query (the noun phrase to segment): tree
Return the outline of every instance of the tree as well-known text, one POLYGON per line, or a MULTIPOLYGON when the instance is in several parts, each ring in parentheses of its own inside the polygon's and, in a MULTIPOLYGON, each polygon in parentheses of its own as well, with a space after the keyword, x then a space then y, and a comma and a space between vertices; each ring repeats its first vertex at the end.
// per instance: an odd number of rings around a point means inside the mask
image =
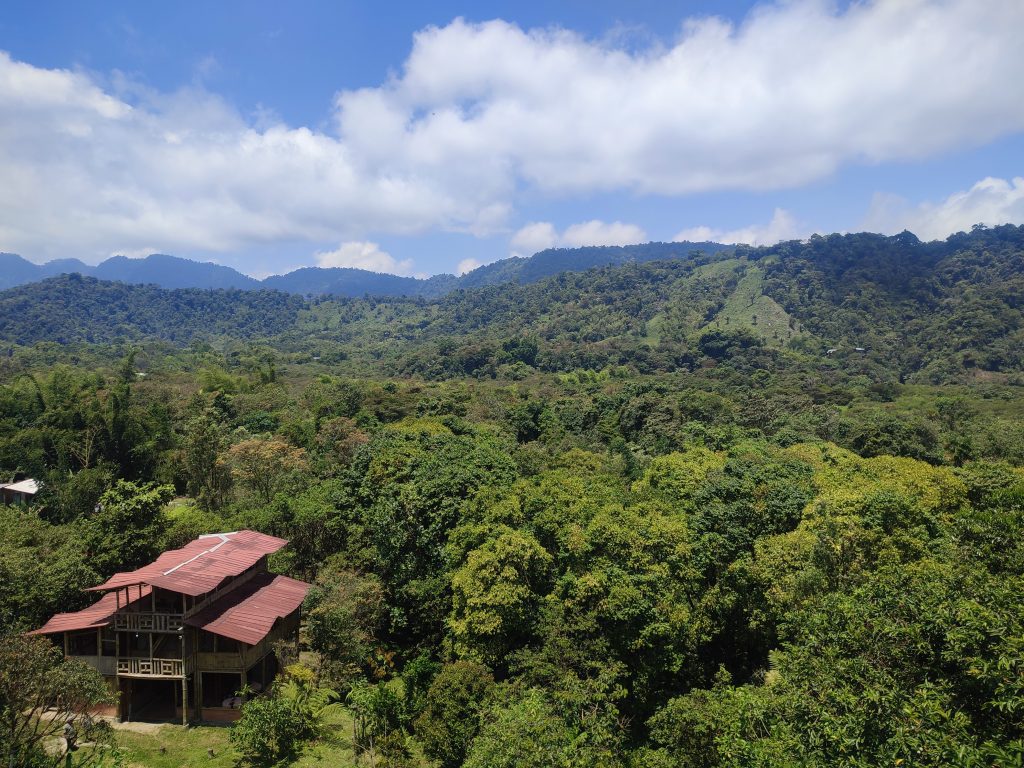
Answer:
POLYGON ((187 489, 203 509, 215 509, 226 503, 231 484, 231 470, 222 457, 226 441, 223 427, 207 414, 194 419, 187 424, 182 451, 187 489))
POLYGON ((486 712, 479 735, 473 741, 464 764, 465 768, 566 768, 587 765, 585 761, 575 762, 574 757, 574 734, 560 717, 555 714, 540 691, 530 690, 518 696, 499 696, 495 698, 496 704, 486 712))
POLYGON ((449 626, 457 648, 463 655, 493 664, 505 664, 507 654, 530 636, 540 601, 541 587, 551 563, 551 557, 531 534, 507 529, 469 554, 465 565, 452 576, 453 608, 449 626))
POLYGON ((305 615, 310 646, 321 658, 321 672, 333 684, 347 683, 357 675, 366 662, 377 643, 387 613, 380 581, 375 576, 362 576, 350 571, 326 567, 321 572, 306 601, 305 615))
POLYGON ((422 743, 425 755, 441 763, 442 768, 458 768, 465 759, 467 751, 480 726, 480 713, 494 687, 494 679, 489 669, 484 665, 469 661, 459 661, 444 666, 427 691, 425 708, 414 724, 416 735, 422 743))
POLYGON ((322 736, 324 718, 338 706, 336 691, 315 685, 313 671, 301 664, 295 664, 286 668, 267 694, 255 697, 243 705, 241 717, 232 729, 230 736, 231 741, 247 763, 256 766, 269 766, 297 755, 304 742, 322 736))
POLYGON ((264 695, 252 699, 243 706, 241 717, 231 730, 230 740, 246 762, 256 766, 271 765, 281 760, 295 755, 305 730, 305 726, 301 712, 288 701, 273 695, 264 695))
POLYGON ((269 504, 275 494, 290 477, 305 470, 307 465, 304 449, 296 447, 279 437, 259 437, 245 440, 232 446, 228 452, 228 459, 236 476, 251 489, 263 503, 269 504))
POLYGON ((31 512, 14 507, 0 506, 0 529, 4 542, 0 549, 0 635, 19 630, 28 630, 38 626, 55 613, 83 608, 87 599, 81 588, 85 585, 96 583, 98 576, 91 566, 78 536, 68 534, 67 527, 50 525, 31 512))
MULTIPOLYGON (((47 744, 62 735, 67 724, 79 723, 92 708, 115 701, 102 676, 90 666, 76 660, 64 660, 63 653, 45 638, 11 635, 0 639, 0 750, 4 755, 4 765, 10 768, 38 768, 42 766, 58 766, 64 762, 64 755, 47 748, 47 744)), ((75 764, 81 766, 93 764, 99 757, 99 743, 94 740, 92 749, 76 754, 75 764)), ((90 740, 99 738, 99 734, 90 734, 90 740)))
POLYGON ((167 520, 162 510, 174 495, 172 486, 151 484, 139 484, 120 479, 114 487, 103 494, 93 515, 80 523, 81 535, 90 556, 90 563, 101 575, 108 576, 118 570, 131 570, 150 562, 160 553, 160 546, 167 528, 167 520))

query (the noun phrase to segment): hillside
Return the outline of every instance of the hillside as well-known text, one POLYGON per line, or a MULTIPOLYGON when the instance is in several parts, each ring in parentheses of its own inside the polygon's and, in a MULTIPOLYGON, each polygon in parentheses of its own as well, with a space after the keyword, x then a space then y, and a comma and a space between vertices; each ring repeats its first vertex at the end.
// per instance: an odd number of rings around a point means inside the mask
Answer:
POLYGON ((455 291, 439 299, 305 299, 276 292, 165 290, 66 275, 0 293, 0 338, 23 345, 41 341, 107 342, 151 337, 183 345, 197 338, 268 339, 280 349, 344 357, 373 368, 428 377, 495 376, 507 363, 553 371, 628 365, 642 372, 687 369, 740 355, 752 367, 835 366, 861 370, 874 378, 910 381, 949 381, 978 372, 994 376, 1024 372, 1024 227, 1003 226, 955 236, 944 242, 923 243, 908 234, 891 237, 869 234, 839 235, 664 261, 638 261, 581 272, 566 272, 525 284, 514 283, 455 291))
POLYGON ((299 297, 272 291, 168 289, 104 281, 70 273, 0 292, 0 333, 5 340, 21 344, 47 341, 59 343, 106 343, 146 338, 157 338, 186 346, 193 338, 226 335, 242 338, 263 338, 281 333, 293 326, 304 303, 299 297))

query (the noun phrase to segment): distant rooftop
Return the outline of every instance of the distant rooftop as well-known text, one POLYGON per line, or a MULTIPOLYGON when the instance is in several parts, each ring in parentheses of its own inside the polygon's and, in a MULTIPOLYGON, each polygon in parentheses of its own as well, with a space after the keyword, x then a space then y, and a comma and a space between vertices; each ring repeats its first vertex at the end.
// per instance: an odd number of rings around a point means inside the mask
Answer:
POLYGON ((0 484, 0 490, 4 490, 31 495, 35 495, 39 489, 39 485, 37 481, 33 479, 27 479, 14 483, 0 484))

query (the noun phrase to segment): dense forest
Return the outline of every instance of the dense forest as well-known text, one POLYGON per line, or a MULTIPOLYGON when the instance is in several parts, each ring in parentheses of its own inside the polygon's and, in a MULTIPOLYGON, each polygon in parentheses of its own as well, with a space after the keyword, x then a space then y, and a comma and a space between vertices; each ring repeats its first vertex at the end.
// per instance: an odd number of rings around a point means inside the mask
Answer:
POLYGON ((692 254, 664 261, 638 261, 517 283, 458 290, 433 302, 422 298, 307 299, 271 291, 161 289, 66 275, 0 292, 0 338, 22 347, 48 342, 81 345, 162 340, 177 345, 262 340, 293 361, 318 359, 336 366, 332 372, 418 376, 432 379, 514 377, 534 370, 552 373, 625 366, 642 373, 691 371, 732 358, 744 370, 802 370, 825 376, 864 375, 877 382, 944 383, 1019 375, 1024 366, 1024 228, 1008 225, 954 236, 943 242, 923 243, 908 233, 892 237, 869 234, 823 236, 764 248, 692 254))
POLYGON ((0 292, 0 480, 36 477, 43 486, 31 508, 0 507, 0 633, 14 636, 90 599, 80 590, 204 533, 249 528, 291 540, 272 568, 316 584, 304 608, 302 655, 273 690, 247 704, 231 738, 243 761, 287 764, 328 732, 321 713, 336 705, 354 720, 350 741, 358 765, 484 767, 1021 766, 1024 754, 1024 227, 1000 226, 924 244, 912 236, 847 235, 622 264, 452 292, 442 298, 303 298, 278 292, 167 290, 66 275, 0 292))

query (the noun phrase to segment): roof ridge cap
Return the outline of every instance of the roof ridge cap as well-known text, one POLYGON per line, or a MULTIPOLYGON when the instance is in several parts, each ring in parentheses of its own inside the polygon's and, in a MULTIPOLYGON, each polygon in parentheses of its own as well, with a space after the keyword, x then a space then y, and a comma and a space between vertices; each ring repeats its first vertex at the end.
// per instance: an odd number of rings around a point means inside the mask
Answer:
POLYGON ((202 551, 190 558, 178 564, 166 571, 161 572, 163 576, 167 576, 179 569, 203 556, 214 552, 225 544, 231 541, 230 537, 234 532, 224 533, 200 535, 199 539, 218 537, 222 540, 219 543, 208 549, 202 551))

